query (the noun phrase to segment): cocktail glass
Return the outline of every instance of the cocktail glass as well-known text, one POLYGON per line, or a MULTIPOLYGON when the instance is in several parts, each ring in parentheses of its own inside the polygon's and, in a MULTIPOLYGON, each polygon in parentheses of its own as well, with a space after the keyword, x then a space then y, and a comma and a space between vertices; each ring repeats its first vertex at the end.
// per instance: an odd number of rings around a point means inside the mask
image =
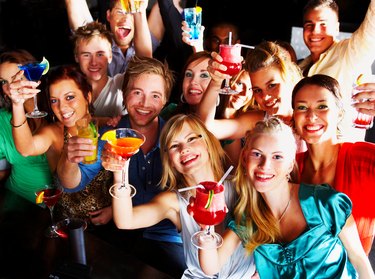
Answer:
MULTIPOLYGON (((31 62, 24 65, 19 66, 19 69, 23 70, 26 78, 31 81, 39 81, 42 75, 47 72, 46 70, 48 66, 48 62, 45 61, 48 61, 44 58, 43 57, 43 61, 39 63, 40 62, 31 62)), ((32 118, 41 118, 46 116, 48 112, 40 111, 39 111, 37 103, 37 95, 35 95, 34 98, 34 109, 33 111, 26 114, 27 117, 32 118)))
MULTIPOLYGON (((373 124, 374 116, 362 113, 355 110, 354 109, 352 120, 353 121, 352 126, 356 128, 363 129, 368 129, 372 128, 373 124)), ((366 83, 375 82, 375 75, 366 75, 360 74, 356 79, 356 80, 353 85, 352 96, 353 96, 361 92, 353 87, 366 83)), ((365 102, 368 100, 366 99, 362 99, 358 101, 356 102, 365 102)), ((361 90, 364 91, 366 90, 361 90)))
POLYGON ((123 195, 125 191, 130 191, 130 197, 133 197, 136 193, 135 187, 129 184, 129 178, 128 174, 130 157, 137 153, 142 145, 146 139, 144 135, 136 130, 128 128, 120 128, 115 130, 115 138, 107 140, 111 147, 111 151, 122 157, 122 158, 126 160, 124 167, 122 169, 122 183, 117 183, 110 187, 109 192, 113 198, 119 198, 123 195))
POLYGON ((193 216, 193 217, 198 224, 206 225, 206 229, 203 231, 196 232, 191 238, 193 245, 201 249, 214 249, 219 247, 223 244, 223 239, 219 234, 214 232, 214 226, 220 224, 225 218, 228 209, 225 203, 224 190, 224 185, 211 181, 207 181, 199 183, 205 188, 196 188, 196 196, 193 202, 189 204, 187 209, 193 216))
POLYGON ((69 234, 69 230, 72 230, 77 229, 82 227, 82 228, 84 231, 87 227, 87 223, 85 220, 78 218, 66 218, 56 223, 56 233, 62 238, 68 238, 69 234))
POLYGON ((184 19, 190 29, 189 35, 190 33, 190 39, 191 41, 195 41, 200 39, 201 28, 202 22, 202 8, 198 6, 196 7, 188 8, 184 8, 184 13, 183 11, 184 19))
POLYGON ((36 192, 37 199, 37 203, 39 203, 38 199, 41 198, 41 202, 43 202, 48 208, 50 213, 51 221, 51 226, 48 227, 44 235, 50 238, 54 238, 59 236, 57 232, 56 233, 56 228, 54 220, 54 216, 53 212, 55 204, 57 203, 61 196, 63 192, 61 188, 53 185, 47 185, 46 187, 36 192))
POLYGON ((135 13, 140 12, 140 10, 141 0, 120 0, 121 4, 123 8, 126 12, 127 13, 135 13))
MULTIPOLYGON (((221 72, 228 75, 233 76, 239 73, 242 68, 241 46, 237 44, 233 45, 220 44, 219 49, 219 53, 223 60, 221 63, 225 65, 228 69, 226 71, 218 70, 221 72)), ((219 91, 220 94, 224 94, 228 95, 235 94, 239 93, 239 92, 231 88, 229 84, 229 78, 226 78, 224 87, 219 91)))

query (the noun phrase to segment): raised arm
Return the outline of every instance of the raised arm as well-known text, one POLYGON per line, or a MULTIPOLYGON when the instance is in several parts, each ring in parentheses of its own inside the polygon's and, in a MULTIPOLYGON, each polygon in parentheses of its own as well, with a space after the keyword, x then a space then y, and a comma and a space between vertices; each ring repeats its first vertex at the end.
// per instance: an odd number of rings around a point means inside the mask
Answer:
POLYGON ((148 4, 148 0, 143 0, 145 1, 141 1, 140 12, 134 14, 134 24, 135 28, 134 33, 134 46, 136 55, 142 57, 152 57, 152 44, 149 26, 148 24, 146 10, 148 4))
POLYGON ((91 14, 87 3, 86 0, 65 0, 65 1, 70 28, 75 31, 77 28, 86 24, 93 21, 92 15, 91 14))
POLYGON ((374 272, 372 268, 369 260, 365 253, 361 244, 354 218, 351 215, 347 220, 342 230, 339 235, 339 237, 348 253, 349 260, 352 263, 359 275, 359 278, 374 279, 375 277, 374 272))
POLYGON ((161 42, 163 38, 165 33, 165 29, 163 21, 160 12, 158 1, 155 1, 155 2, 151 9, 150 13, 148 17, 148 23, 150 31, 155 38, 159 41, 159 44, 161 42))
POLYGON ((221 73, 218 69, 225 70, 225 66, 219 63, 222 59, 219 54, 213 51, 212 56, 214 59, 209 62, 208 71, 212 78, 209 85, 206 90, 205 94, 203 96, 198 108, 198 114, 201 119, 209 130, 220 140, 227 139, 236 139, 244 137, 247 131, 251 130, 254 127, 255 123, 263 118, 264 113, 260 111, 253 111, 244 113, 233 119, 215 119, 216 105, 217 98, 219 97, 219 90, 223 81, 227 75, 221 73))
POLYGON ((203 271, 207 275, 212 276, 220 271, 223 265, 227 262, 230 257, 241 243, 239 238, 231 229, 227 229, 223 236, 223 245, 218 249, 199 249, 198 253, 200 265, 203 271))

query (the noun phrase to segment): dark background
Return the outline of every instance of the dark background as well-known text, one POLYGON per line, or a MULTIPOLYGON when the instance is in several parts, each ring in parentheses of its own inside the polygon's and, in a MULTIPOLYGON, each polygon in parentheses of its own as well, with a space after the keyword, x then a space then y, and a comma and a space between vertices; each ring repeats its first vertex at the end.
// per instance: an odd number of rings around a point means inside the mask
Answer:
MULTIPOLYGON (((0 49, 11 48, 22 48, 26 49, 39 59, 46 56, 52 65, 56 65, 71 62, 73 58, 72 53, 72 46, 69 39, 70 33, 68 26, 64 0, 0 0, 0 49)), ((242 43, 254 45, 263 40, 281 40, 290 41, 292 26, 301 26, 302 9, 306 2, 301 0, 264 0, 260 1, 248 0, 198 0, 198 5, 202 6, 204 12, 203 23, 206 27, 219 18, 232 21, 240 26, 242 43)), ((369 0, 339 0, 340 11, 341 31, 350 32, 354 31, 363 19, 369 4, 369 0)), ((104 16, 108 1, 100 0, 88 0, 93 16, 105 21, 104 16)), ((195 6, 195 1, 187 0, 187 6, 195 6)), ((156 0, 149 0, 149 7, 156 0)))

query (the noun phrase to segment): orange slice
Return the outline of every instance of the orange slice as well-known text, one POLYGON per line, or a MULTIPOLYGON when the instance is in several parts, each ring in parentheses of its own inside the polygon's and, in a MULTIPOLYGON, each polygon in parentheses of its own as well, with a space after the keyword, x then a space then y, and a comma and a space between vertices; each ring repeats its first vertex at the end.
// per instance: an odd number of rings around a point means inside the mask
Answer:
POLYGON ((42 191, 39 193, 38 194, 36 198, 36 203, 39 204, 43 202, 44 195, 44 191, 42 191))
POLYGON ((357 77, 356 82, 357 83, 355 84, 360 85, 363 83, 364 76, 365 75, 361 74, 357 77))
POLYGON ((116 131, 114 130, 110 130, 106 132, 101 136, 101 140, 112 141, 116 139, 116 131))

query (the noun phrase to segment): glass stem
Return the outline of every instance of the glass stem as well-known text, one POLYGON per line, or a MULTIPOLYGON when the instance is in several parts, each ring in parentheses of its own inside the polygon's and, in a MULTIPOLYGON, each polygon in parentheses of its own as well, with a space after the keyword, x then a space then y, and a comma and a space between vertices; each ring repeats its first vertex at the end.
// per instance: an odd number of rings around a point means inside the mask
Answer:
POLYGON ((32 98, 34 98, 34 111, 38 111, 37 99, 37 95, 36 95, 32 98))
POLYGON ((226 77, 225 82, 224 88, 229 88, 229 78, 227 78, 226 77))
POLYGON ((122 184, 125 188, 126 187, 129 185, 129 178, 128 174, 129 166, 129 160, 131 159, 127 159, 125 163, 125 165, 122 171, 122 184))
POLYGON ((49 207, 49 208, 51 219, 52 228, 53 227, 55 227, 54 216, 53 212, 54 206, 53 206, 49 207))
POLYGON ((208 228, 206 230, 206 235, 210 236, 211 235, 211 231, 214 231, 214 227, 212 226, 208 226, 208 228))

